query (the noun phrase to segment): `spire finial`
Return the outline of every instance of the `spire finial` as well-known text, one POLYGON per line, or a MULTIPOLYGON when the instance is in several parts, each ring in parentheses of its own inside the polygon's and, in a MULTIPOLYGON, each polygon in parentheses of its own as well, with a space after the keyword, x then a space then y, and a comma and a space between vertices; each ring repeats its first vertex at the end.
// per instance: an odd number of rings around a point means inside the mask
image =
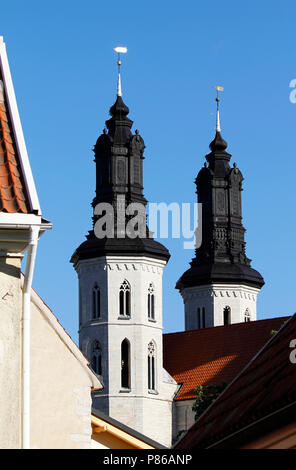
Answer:
POLYGON ((219 97, 219 91, 222 92, 224 91, 224 87, 216 85, 215 88, 217 91, 217 95, 216 99, 217 105, 216 124, 216 132, 221 132, 220 122, 219 107, 220 98, 219 97))
POLYGON ((125 53, 127 52, 127 48, 122 46, 118 46, 114 48, 114 51, 117 52, 118 56, 117 64, 118 66, 118 73, 117 92, 117 96, 122 96, 121 82, 120 69, 121 64, 120 55, 121 53, 125 53))

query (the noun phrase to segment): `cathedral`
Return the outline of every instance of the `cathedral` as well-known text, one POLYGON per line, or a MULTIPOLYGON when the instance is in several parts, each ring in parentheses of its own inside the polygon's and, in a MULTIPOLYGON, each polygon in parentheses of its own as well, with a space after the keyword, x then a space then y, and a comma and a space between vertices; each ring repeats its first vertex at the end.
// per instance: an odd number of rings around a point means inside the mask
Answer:
MULTIPOLYGON (((119 58, 117 94, 104 130, 94 146, 96 180, 92 224, 85 240, 74 250, 70 261, 78 275, 79 309, 79 348, 71 339, 50 309, 32 288, 37 245, 41 236, 53 226, 42 214, 25 144, 4 42, 0 36, 0 369, 0 448, 145 449, 206 447, 216 445, 222 437, 226 439, 245 424, 244 412, 249 423, 257 416, 264 417, 270 410, 270 403, 263 405, 267 396, 277 412, 282 405, 296 405, 296 394, 289 381, 294 373, 293 365, 286 363, 286 349, 294 334, 296 316, 257 320, 257 296, 265 282, 247 256, 242 219, 242 174, 227 151, 227 144, 221 135, 218 92, 215 136, 195 181, 198 202, 201 206, 201 243, 196 245, 194 257, 183 274, 176 272, 176 284, 184 303, 185 331, 163 334, 162 279, 170 254, 166 247, 154 239, 147 222, 147 200, 144 195, 143 180, 145 144, 137 129, 133 133, 128 106, 123 102, 119 58), (214 405, 197 422, 193 409, 198 387, 217 386, 228 386, 214 405), (21 269, 25 252, 27 256, 24 274, 21 269), (256 414, 252 409, 257 397, 256 414)), ((280 415, 284 426, 286 417, 295 416, 285 412, 280 415)), ((281 435, 287 441, 291 432, 288 428, 281 435)), ((264 430, 258 424, 259 439, 264 430)), ((296 418, 293 426, 296 441, 296 418)))
MULTIPOLYGON (((190 268, 181 276, 176 285, 184 301, 185 332, 163 335, 162 292, 162 275, 170 256, 167 248, 152 238, 146 223, 146 200, 143 193, 143 176, 144 142, 138 131, 132 132, 132 122, 128 116, 130 108, 123 102, 119 61, 118 83, 116 100, 110 109, 110 117, 103 132, 98 138, 94 148, 96 172, 95 196, 92 202, 93 212, 93 226, 83 243, 76 249, 71 259, 78 276, 79 286, 79 346, 102 381, 103 389, 93 393, 93 407, 169 447, 176 438, 194 422, 192 407, 195 387, 201 383, 198 361, 205 359, 204 350, 197 359, 194 349, 207 345, 209 340, 204 334, 217 334, 220 329, 223 339, 212 360, 222 355, 229 357, 230 352, 223 350, 234 342, 230 338, 237 334, 236 324, 242 324, 245 333, 241 333, 241 338, 249 335, 257 316, 256 304, 258 293, 265 282, 259 272, 252 268, 245 249, 241 196, 243 176, 236 164, 230 165, 231 155, 226 151, 227 143, 221 136, 218 93, 216 132, 204 164, 195 179, 198 202, 202 204, 202 242, 190 264, 190 268), (133 204, 143 208, 136 230, 132 235, 125 228, 131 219, 128 209, 133 204), (177 366, 176 352, 183 350, 183 372, 177 366), (110 220, 113 225, 107 234, 97 236, 97 227, 108 229, 110 220), (192 345, 192 351, 185 352, 188 344, 192 345), (195 384, 191 382, 192 376, 196 378, 195 384), (112 217, 107 213, 110 207, 112 217)), ((228 381, 263 343, 272 326, 268 321, 251 347, 238 346, 240 360, 227 376, 228 381)), ((209 379, 215 382, 214 375, 209 379)))

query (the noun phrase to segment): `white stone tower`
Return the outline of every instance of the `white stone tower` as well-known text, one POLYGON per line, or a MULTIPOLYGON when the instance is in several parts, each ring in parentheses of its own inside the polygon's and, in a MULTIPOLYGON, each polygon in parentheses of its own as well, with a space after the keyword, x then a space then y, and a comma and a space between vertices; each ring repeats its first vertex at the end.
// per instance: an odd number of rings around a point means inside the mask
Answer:
POLYGON ((107 128, 98 139, 94 149, 96 168, 96 195, 92 203, 94 210, 94 229, 90 231, 86 241, 78 247, 71 259, 79 277, 79 341, 81 350, 90 361, 93 369, 103 380, 104 389, 93 393, 93 406, 108 415, 155 440, 167 446, 171 446, 172 428, 172 400, 177 387, 175 382, 163 368, 162 363, 162 273, 170 255, 165 247, 151 238, 146 223, 145 207, 147 202, 143 195, 143 161, 144 143, 138 132, 131 134, 132 121, 127 118, 129 110, 122 100, 119 71, 116 103, 110 108, 111 117, 106 123, 107 128))
POLYGON ((257 295, 264 283, 262 276, 249 265, 251 260, 246 257, 244 236, 245 230, 242 224, 241 196, 243 176, 235 163, 230 167, 229 163, 231 155, 226 152, 227 144, 221 136, 219 113, 219 98, 217 92, 217 116, 216 135, 210 146, 211 151, 206 157, 207 162, 198 174, 195 182, 197 188, 198 202, 202 204, 202 239, 201 246, 196 249, 196 254, 191 263, 190 269, 186 271, 178 281, 176 286, 180 291, 184 301, 185 313, 185 329, 188 330, 256 320, 256 307, 257 295))

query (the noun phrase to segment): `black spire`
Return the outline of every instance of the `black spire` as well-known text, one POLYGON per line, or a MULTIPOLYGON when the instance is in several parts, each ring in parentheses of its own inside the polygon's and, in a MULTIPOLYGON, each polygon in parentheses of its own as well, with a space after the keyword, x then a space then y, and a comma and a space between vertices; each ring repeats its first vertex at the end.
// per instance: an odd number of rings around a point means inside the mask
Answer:
MULTIPOLYGON (((170 256, 168 251, 165 247, 148 236, 149 232, 146 222, 146 214, 145 209, 147 202, 143 194, 143 178, 144 142, 137 129, 134 135, 131 130, 133 123, 128 117, 129 109, 123 101, 121 93, 120 71, 118 77, 118 85, 116 101, 110 108, 111 118, 106 121, 106 128, 98 138, 94 148, 96 171, 96 194, 92 202, 93 209, 100 203, 108 203, 112 205, 114 212, 114 238, 97 238, 94 229, 90 231, 85 242, 77 249, 72 258, 73 263, 78 259, 102 256, 109 254, 120 254, 147 255, 167 260, 170 256), (131 217, 125 214, 125 209, 132 203, 139 203, 143 209, 143 223, 146 236, 138 236, 132 239, 126 235, 122 237, 122 217, 119 217, 118 211, 124 210, 125 224, 131 217)), ((96 215, 94 212, 93 225, 105 214, 96 215)))
POLYGON ((228 146, 226 141, 222 138, 220 131, 216 131, 216 133, 215 137, 209 146, 213 153, 218 152, 223 152, 227 147, 228 146))
POLYGON ((217 123, 216 134, 210 145, 211 152, 206 155, 207 164, 200 170, 195 181, 198 200, 202 205, 202 242, 190 264, 191 268, 183 274, 175 286, 179 289, 216 282, 223 283, 242 283, 262 288, 264 281, 261 275, 250 266, 250 260, 246 255, 245 248, 246 244, 244 239, 245 229, 242 224, 242 217, 241 196, 243 175, 234 163, 232 168, 229 163, 231 158, 230 154, 226 152, 227 144, 221 135, 219 116, 219 110, 217 110, 217 123))
POLYGON ((115 103, 111 106, 110 111, 111 118, 105 122, 109 133, 104 132, 98 139, 94 148, 96 168, 96 196, 92 203, 94 208, 100 202, 106 202, 113 203, 118 195, 125 195, 126 203, 136 202, 140 202, 145 205, 147 202, 143 195, 143 176, 144 142, 138 131, 132 134, 131 129, 133 122, 127 116, 129 112, 129 108, 124 103, 121 96, 117 96, 115 103))
POLYGON ((132 134, 130 130, 132 126, 133 122, 126 117, 129 113, 129 109, 123 101, 121 96, 117 96, 115 103, 111 106, 110 111, 111 119, 106 121, 106 125, 113 143, 117 145, 124 145, 130 138, 132 134))

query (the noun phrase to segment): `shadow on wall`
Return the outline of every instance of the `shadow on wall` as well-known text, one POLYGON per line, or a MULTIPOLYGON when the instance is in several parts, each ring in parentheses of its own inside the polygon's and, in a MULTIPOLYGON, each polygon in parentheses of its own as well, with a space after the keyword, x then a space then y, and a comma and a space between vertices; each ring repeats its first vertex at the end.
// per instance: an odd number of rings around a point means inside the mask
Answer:
POLYGON ((12 277, 14 277, 18 279, 20 279, 20 267, 15 265, 14 262, 15 261, 11 258, 2 257, 4 258, 0 258, 0 272, 12 277))

